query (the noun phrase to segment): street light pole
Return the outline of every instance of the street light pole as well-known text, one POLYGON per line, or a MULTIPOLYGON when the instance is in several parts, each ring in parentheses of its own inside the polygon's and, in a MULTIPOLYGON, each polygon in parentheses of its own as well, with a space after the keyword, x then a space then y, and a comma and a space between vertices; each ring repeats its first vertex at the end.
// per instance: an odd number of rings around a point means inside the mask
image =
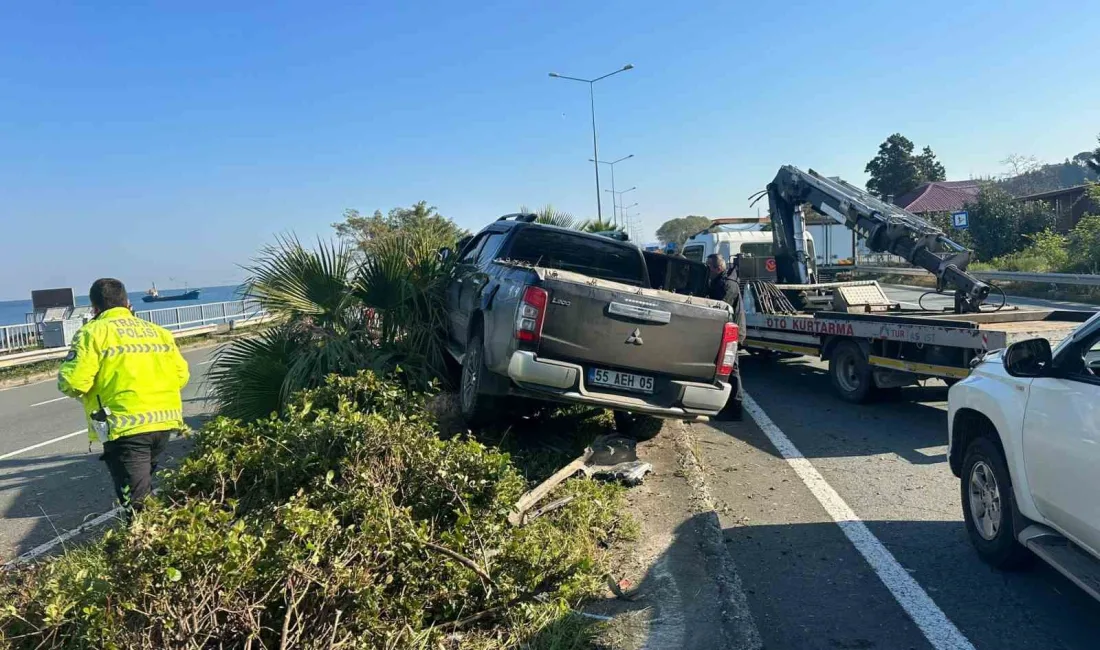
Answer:
POLYGON ((613 195, 613 224, 616 213, 615 202, 616 191, 615 193, 615 183, 614 166, 618 163, 634 157, 634 153, 613 161, 600 161, 596 159, 589 159, 589 162, 595 162, 600 164, 604 164, 609 166, 611 170, 611 180, 612 186, 611 191, 613 195))
MULTIPOLYGON (((623 208, 620 207, 623 206, 623 196, 629 191, 633 191, 639 188, 636 186, 629 189, 624 189, 623 191, 619 191, 613 192, 614 196, 618 198, 619 214, 619 220, 621 223, 621 217, 623 217, 623 208)), ((611 191, 613 190, 606 189, 603 191, 611 191)), ((612 205, 615 205, 614 200, 612 205)))
POLYGON ((594 85, 596 82, 619 73, 632 69, 634 65, 628 64, 620 69, 593 79, 586 79, 567 76, 553 72, 549 73, 550 77, 575 81, 589 84, 593 143, 593 155, 596 186, 598 220, 602 222, 602 210, 599 172, 597 134, 594 104, 594 85))

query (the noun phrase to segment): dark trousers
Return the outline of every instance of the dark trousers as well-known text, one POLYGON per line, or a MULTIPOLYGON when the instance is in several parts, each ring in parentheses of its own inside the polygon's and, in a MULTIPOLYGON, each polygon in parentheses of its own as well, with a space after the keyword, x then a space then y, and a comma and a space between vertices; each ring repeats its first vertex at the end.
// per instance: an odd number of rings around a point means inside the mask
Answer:
POLYGON ((740 421, 743 416, 743 389, 738 366, 728 379, 731 384, 731 393, 724 408, 718 414, 716 419, 720 421, 740 421))
POLYGON ((142 503, 152 491, 152 476, 157 467, 157 459, 163 453, 170 436, 170 431, 160 431, 122 437, 105 443, 102 459, 106 464, 110 473, 118 500, 125 508, 140 509, 142 503))

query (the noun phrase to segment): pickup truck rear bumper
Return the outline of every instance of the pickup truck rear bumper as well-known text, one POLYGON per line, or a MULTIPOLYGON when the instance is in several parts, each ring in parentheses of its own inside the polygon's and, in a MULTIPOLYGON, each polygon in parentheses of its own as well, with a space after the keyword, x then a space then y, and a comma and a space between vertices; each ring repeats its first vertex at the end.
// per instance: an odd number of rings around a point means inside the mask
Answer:
POLYGON ((552 400, 592 404, 618 410, 623 410, 674 419, 696 419, 716 415, 725 405, 731 393, 731 385, 725 382, 707 383, 683 381, 671 381, 678 389, 674 402, 667 404, 658 404, 641 397, 589 389, 585 387, 583 367, 573 363, 539 358, 531 351, 515 351, 509 359, 508 374, 511 380, 524 391, 552 400))

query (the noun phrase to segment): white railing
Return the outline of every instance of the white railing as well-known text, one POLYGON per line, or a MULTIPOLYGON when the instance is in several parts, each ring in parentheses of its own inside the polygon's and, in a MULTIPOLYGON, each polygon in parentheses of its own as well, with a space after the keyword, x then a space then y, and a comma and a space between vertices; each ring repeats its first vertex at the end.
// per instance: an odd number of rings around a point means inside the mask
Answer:
POLYGON ((0 353, 5 353, 38 346, 40 342, 40 336, 34 324, 19 324, 15 325, 0 326, 0 353))
POLYGON ((264 313, 258 302, 251 300, 234 301, 213 303, 140 311, 135 312, 136 316, 171 330, 176 330, 214 324, 224 324, 231 321, 248 320, 262 316, 264 313))
MULTIPOLYGON (((225 324, 231 321, 248 321, 266 315, 257 301, 250 300, 232 301, 149 310, 135 311, 136 316, 173 331, 210 325, 225 324)), ((39 347, 41 343, 40 324, 29 323, 16 325, 0 326, 0 355, 27 349, 39 347)))

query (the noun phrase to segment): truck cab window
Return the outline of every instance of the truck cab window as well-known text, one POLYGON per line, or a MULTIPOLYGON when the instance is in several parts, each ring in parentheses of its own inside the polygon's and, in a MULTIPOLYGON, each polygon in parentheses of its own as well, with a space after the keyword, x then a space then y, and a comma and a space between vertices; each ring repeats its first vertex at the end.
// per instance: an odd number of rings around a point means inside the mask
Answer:
POLYGON ((478 265, 484 264, 495 258, 498 251, 505 238, 505 233, 495 232, 489 234, 479 252, 477 256, 477 261, 478 265))
POLYGON ((696 246, 688 246, 683 249, 683 255, 686 259, 702 263, 703 259, 704 246, 694 245, 696 246))
POLYGON ((487 234, 483 233, 470 242, 458 261, 459 264, 473 264, 478 258, 478 256, 487 238, 487 234))
POLYGON ((741 245, 740 251, 743 256, 750 257, 770 257, 774 256, 774 249, 772 243, 746 243, 741 245))
POLYGON ((648 286, 648 279, 641 252, 638 248, 597 237, 540 227, 522 229, 514 238, 507 255, 509 259, 533 264, 543 267, 570 271, 598 278, 639 286, 648 286))

